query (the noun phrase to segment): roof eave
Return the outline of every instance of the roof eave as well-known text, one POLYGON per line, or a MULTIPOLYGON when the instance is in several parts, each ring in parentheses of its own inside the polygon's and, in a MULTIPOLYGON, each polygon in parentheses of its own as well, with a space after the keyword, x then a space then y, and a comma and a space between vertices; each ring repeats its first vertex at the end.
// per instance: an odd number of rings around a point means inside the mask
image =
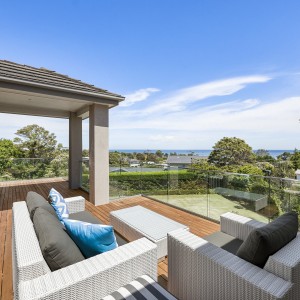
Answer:
POLYGON ((126 97, 117 94, 113 95, 102 93, 96 93, 85 91, 60 87, 58 86, 42 84, 34 82, 30 82, 17 79, 9 78, 0 76, 0 81, 4 81, 6 82, 19 84, 29 86, 54 90, 69 93, 75 94, 84 95, 95 97, 97 98, 110 100, 117 101, 118 103, 126 99, 124 98, 126 97))

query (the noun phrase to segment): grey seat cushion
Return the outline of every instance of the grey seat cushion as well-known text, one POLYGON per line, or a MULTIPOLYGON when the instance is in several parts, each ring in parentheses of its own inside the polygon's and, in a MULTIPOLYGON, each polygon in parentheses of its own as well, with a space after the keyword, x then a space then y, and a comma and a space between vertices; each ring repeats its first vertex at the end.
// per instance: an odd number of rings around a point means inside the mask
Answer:
POLYGON ((33 216, 37 208, 40 207, 47 211, 53 215, 56 216, 55 210, 53 208, 44 197, 37 193, 32 191, 31 191, 27 193, 26 202, 27 206, 30 216, 31 220, 33 220, 33 216))
POLYGON ((298 230, 298 216, 295 212, 291 212, 283 215, 279 217, 272 222, 262 227, 252 230, 237 252, 238 256, 262 268, 263 268, 268 259, 269 256, 275 253, 296 237, 298 230))
MULTIPOLYGON (((69 219, 77 220, 94 224, 101 224, 101 221, 89 212, 87 211, 82 211, 76 213, 70 214, 69 219)), ((128 243, 124 238, 114 231, 115 236, 117 241, 118 246, 121 246, 128 243)))
POLYGON ((221 232, 217 232, 210 235, 204 237, 202 238, 213 244, 233 254, 236 254, 237 251, 243 242, 243 241, 225 233, 221 232))
POLYGON ((77 246, 66 232, 65 233, 64 227, 58 219, 56 215, 53 215, 44 209, 38 206, 35 211, 33 218, 33 222, 37 237, 38 237, 40 247, 45 260, 52 272, 59 269, 70 265, 76 263, 85 259, 77 246))
POLYGON ((74 213, 69 215, 69 219, 71 219, 86 222, 94 224, 101 224, 101 221, 93 215, 88 211, 79 211, 81 212, 74 213))

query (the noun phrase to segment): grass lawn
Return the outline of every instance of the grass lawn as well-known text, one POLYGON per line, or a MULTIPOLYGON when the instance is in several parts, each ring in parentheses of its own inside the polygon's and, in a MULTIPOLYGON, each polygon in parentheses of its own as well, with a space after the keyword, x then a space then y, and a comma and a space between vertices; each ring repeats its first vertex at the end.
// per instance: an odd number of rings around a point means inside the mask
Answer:
POLYGON ((161 201, 189 210, 202 215, 207 216, 213 219, 220 220, 220 215, 226 212, 233 212, 237 214, 245 216, 256 220, 264 222, 268 222, 268 218, 248 209, 239 202, 230 200, 222 196, 217 194, 213 194, 205 195, 198 194, 196 195, 148 195, 161 201))

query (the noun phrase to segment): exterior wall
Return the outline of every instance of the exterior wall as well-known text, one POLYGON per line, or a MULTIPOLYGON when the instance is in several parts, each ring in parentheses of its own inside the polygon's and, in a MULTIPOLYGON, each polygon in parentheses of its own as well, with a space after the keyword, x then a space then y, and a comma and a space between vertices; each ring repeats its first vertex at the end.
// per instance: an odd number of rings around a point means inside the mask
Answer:
POLYGON ((72 189, 78 189, 81 185, 81 175, 80 177, 81 171, 82 149, 82 119, 76 116, 76 113, 71 112, 69 119, 69 187, 72 189))
POLYGON ((89 149, 90 167, 90 201, 95 205, 105 204, 109 202, 109 145, 108 140, 109 112, 108 107, 98 104, 94 104, 90 106, 89 116, 90 120, 89 126, 90 124, 90 140, 89 138, 90 145, 89 149))

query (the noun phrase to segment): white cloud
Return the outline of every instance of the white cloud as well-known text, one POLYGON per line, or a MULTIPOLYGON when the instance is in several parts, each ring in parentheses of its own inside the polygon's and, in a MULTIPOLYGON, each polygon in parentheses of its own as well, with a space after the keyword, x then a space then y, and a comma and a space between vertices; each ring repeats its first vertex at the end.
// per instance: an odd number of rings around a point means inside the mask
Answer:
POLYGON ((237 100, 190 110, 186 110, 169 113, 163 111, 146 116, 127 117, 125 112, 122 118, 119 114, 116 121, 112 121, 111 127, 114 133, 112 137, 113 140, 117 131, 122 131, 122 135, 126 135, 127 139, 127 144, 131 144, 133 148, 137 147, 159 149, 157 148, 176 149, 200 149, 211 148, 217 140, 225 136, 236 136, 245 139, 253 148, 284 149, 289 149, 300 148, 298 136, 300 132, 300 127, 298 122, 300 109, 300 96, 280 99, 270 102, 264 100, 253 99, 237 100), (173 136, 172 140, 163 139, 164 136, 173 136), (139 136, 135 135, 138 130, 139 136), (140 134, 141 130, 146 133, 140 134))
POLYGON ((282 99, 275 102, 264 104, 257 101, 255 106, 251 105, 247 101, 234 101, 208 107, 195 109, 190 111, 181 111, 171 114, 166 114, 152 115, 146 118, 135 119, 133 123, 128 119, 119 120, 118 128, 138 128, 164 130, 187 130, 191 131, 208 130, 223 130, 240 129, 247 130, 259 129, 263 131, 270 130, 271 131, 285 127, 289 127, 293 118, 299 118, 299 112, 296 108, 300 106, 300 97, 291 97, 293 98, 282 99))
POLYGON ((131 106, 138 102, 144 101, 145 100, 153 93, 160 91, 159 89, 155 88, 143 88, 145 89, 140 89, 130 94, 124 96, 126 97, 125 101, 121 102, 120 105, 121 106, 126 107, 131 106))
MULTIPOLYGON (((159 128, 164 129, 172 127, 172 128, 185 127, 192 127, 192 123, 195 123, 195 119, 199 118, 199 115, 204 113, 207 115, 212 111, 224 112, 228 111, 231 113, 249 109, 259 105, 260 101, 252 98, 243 100, 235 100, 220 104, 216 104, 202 108, 196 108, 190 109, 190 105, 211 97, 232 95, 251 84, 258 83, 263 83, 272 80, 270 76, 254 75, 248 76, 237 77, 204 83, 194 86, 178 90, 174 92, 168 97, 160 99, 148 106, 133 110, 116 110, 111 112, 111 124, 112 128, 159 128)), ((197 127, 197 123, 191 130, 197 127)))
POLYGON ((214 81, 190 87, 176 91, 170 96, 164 99, 161 99, 144 110, 139 112, 145 114, 150 114, 163 111, 168 112, 172 112, 181 111, 191 104, 210 97, 219 96, 224 96, 231 95, 245 88, 247 85, 257 83, 263 83, 271 80, 271 77, 259 75, 254 76, 248 76, 238 77, 214 81))
POLYGON ((163 135, 160 134, 156 135, 151 135, 149 138, 149 140, 156 141, 170 141, 175 139, 175 136, 169 135, 163 135))

